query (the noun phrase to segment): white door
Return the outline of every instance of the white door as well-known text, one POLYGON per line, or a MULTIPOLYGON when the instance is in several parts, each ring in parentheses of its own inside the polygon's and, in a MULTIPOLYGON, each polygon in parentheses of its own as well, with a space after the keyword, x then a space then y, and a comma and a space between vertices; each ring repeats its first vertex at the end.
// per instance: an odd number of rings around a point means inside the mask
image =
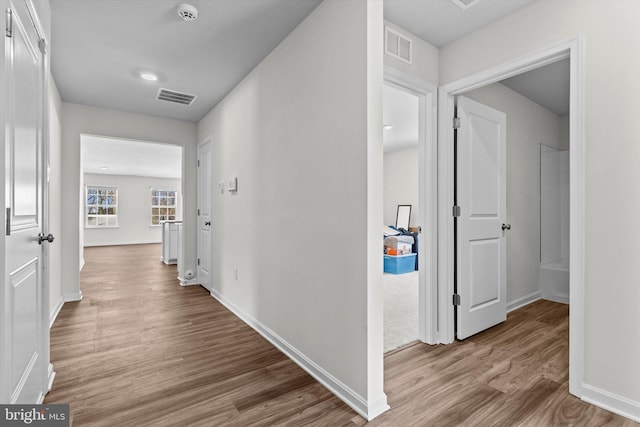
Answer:
POLYGON ((212 173, 211 142, 208 140, 198 146, 197 157, 198 166, 197 173, 198 225, 197 250, 198 248, 197 261, 197 276, 199 283, 208 290, 211 290, 211 216, 211 201, 212 197, 211 186, 212 173))
POLYGON ((461 124, 457 131, 457 185, 456 204, 460 210, 456 222, 456 285, 459 302, 457 306, 457 339, 463 339, 506 320, 506 226, 506 114, 461 96, 457 98, 457 116, 461 124))
POLYGON ((3 62, 5 74, 2 83, 2 101, 4 112, 5 155, 3 165, 5 184, 4 264, 2 287, 2 303, 0 311, 2 317, 0 363, 0 402, 5 403, 40 403, 47 391, 49 363, 48 334, 49 303, 44 274, 49 273, 43 257, 43 245, 38 236, 43 230, 43 214, 46 210, 43 194, 44 148, 44 76, 44 54, 39 47, 40 37, 31 18, 35 13, 25 1, 10 2, 6 14, 5 49, 3 62))

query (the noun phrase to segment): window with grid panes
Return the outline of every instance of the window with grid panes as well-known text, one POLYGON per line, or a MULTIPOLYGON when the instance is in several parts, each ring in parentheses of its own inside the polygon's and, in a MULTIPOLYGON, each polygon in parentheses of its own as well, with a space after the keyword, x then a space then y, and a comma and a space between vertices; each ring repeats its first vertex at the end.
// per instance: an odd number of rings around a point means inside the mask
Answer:
POLYGON ((99 228, 108 227, 118 227, 117 207, 118 203, 118 191, 117 187, 86 186, 86 226, 99 228))
POLYGON ((171 220, 175 220, 176 216, 177 190, 151 189, 151 225, 160 225, 162 221, 171 220))

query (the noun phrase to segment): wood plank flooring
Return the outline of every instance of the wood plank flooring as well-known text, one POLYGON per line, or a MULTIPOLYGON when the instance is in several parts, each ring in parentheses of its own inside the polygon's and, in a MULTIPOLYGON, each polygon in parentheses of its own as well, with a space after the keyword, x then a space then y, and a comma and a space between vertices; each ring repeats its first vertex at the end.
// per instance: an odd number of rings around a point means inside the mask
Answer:
MULTIPOLYGON (((57 373, 52 391, 47 395, 45 403, 70 403, 73 426, 334 426, 363 425, 367 422, 217 302, 200 286, 179 287, 175 267, 160 263, 160 245, 86 248, 86 263, 81 275, 84 301, 65 304, 51 331, 51 358, 57 373)), ((630 426, 638 424, 577 400, 568 394, 568 307, 541 300, 511 314, 505 323, 461 342, 448 346, 413 345, 385 356, 385 387, 392 409, 372 422, 371 426, 508 426, 515 425, 538 426, 563 425, 602 426, 630 426)))

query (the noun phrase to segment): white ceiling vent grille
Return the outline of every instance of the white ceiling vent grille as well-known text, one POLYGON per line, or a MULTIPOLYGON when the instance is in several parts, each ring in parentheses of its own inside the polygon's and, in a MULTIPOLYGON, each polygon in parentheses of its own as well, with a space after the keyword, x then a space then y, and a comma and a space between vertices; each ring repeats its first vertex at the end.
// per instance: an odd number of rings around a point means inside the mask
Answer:
POLYGON ((388 27, 385 27, 385 53, 388 55, 401 60, 409 64, 412 64, 412 42, 411 40, 388 27))
POLYGON ((481 0, 451 0, 453 3, 462 9, 465 10, 470 7, 478 3, 481 0))
POLYGON ((179 92, 163 88, 160 88, 157 95, 156 99, 159 100, 171 102, 189 106, 193 103, 197 96, 179 92))

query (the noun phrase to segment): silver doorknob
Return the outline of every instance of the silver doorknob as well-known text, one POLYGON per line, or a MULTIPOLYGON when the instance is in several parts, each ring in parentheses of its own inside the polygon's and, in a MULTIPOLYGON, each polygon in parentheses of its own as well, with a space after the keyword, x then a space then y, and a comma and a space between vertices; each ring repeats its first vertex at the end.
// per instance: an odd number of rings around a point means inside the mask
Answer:
POLYGON ((511 225, 509 224, 502 224, 501 228, 502 228, 503 232, 505 230, 509 230, 511 229, 511 225))
POLYGON ((50 233, 47 235, 43 234, 45 233, 40 233, 38 236, 38 242, 40 245, 45 241, 49 242, 50 243, 54 241, 54 236, 50 233))
POLYGON ((206 226, 210 226, 211 224, 211 222, 209 221, 207 221, 203 224, 206 226))

